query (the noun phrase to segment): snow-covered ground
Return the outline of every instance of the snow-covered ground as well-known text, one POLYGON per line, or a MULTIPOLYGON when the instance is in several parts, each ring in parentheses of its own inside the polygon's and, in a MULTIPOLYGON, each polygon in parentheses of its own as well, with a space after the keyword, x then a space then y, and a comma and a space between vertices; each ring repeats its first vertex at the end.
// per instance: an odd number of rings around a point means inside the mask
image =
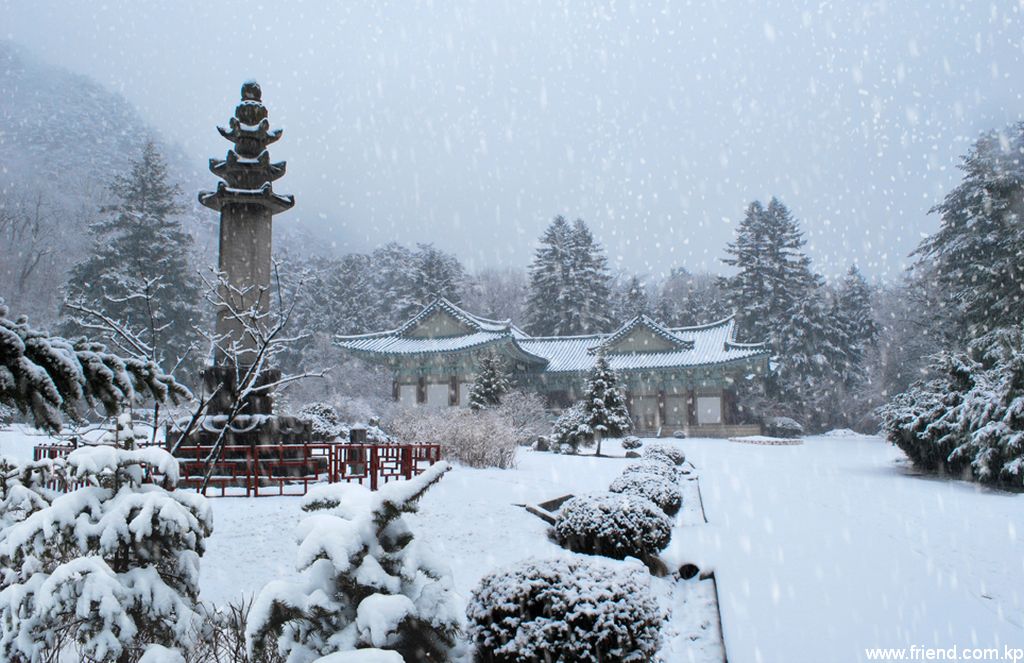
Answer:
POLYGON ((806 437, 802 446, 769 447, 700 439, 681 441, 689 459, 700 469, 702 494, 709 525, 691 530, 692 539, 675 538, 686 551, 681 557, 702 558, 716 570, 729 663, 866 660, 865 647, 998 647, 1024 645, 1024 496, 998 492, 965 482, 906 476, 902 452, 874 437, 806 437))
MULTIPOLYGON (((687 559, 716 572, 729 662, 866 661, 866 647, 1024 647, 1024 497, 961 482, 909 476, 901 452, 875 437, 807 437, 801 446, 764 446, 709 439, 675 440, 698 469, 707 525, 702 522, 693 484, 686 486, 687 506, 680 514, 667 557, 677 563, 687 559)), ((456 589, 466 598, 484 574, 527 557, 569 554, 546 539, 546 524, 516 504, 535 503, 569 493, 603 490, 629 461, 624 459, 562 456, 523 450, 517 470, 454 469, 422 499, 420 513, 408 518, 416 535, 426 540, 451 563, 456 589)), ((202 562, 201 588, 204 599, 223 603, 256 591, 271 579, 294 576, 295 525, 302 516, 297 498, 214 498, 215 529, 202 562)), ((667 661, 721 661, 709 582, 676 583, 655 578, 651 586, 676 613, 665 631, 667 661)), ((20 432, 0 432, 0 452, 25 459, 36 440, 20 432)))

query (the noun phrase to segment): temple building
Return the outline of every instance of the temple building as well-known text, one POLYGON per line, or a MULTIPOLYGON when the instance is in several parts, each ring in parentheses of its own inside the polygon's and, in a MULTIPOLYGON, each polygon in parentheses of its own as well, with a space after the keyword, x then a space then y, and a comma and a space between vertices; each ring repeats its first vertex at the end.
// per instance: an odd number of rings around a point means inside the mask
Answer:
POLYGON ((682 430, 689 436, 727 436, 757 434, 760 426, 739 424, 734 388, 742 380, 758 380, 767 372, 769 352, 765 344, 741 344, 734 341, 735 323, 731 317, 704 326, 669 328, 644 315, 631 319, 613 333, 578 336, 533 337, 506 321, 495 321, 468 313, 445 299, 438 298, 398 329, 362 335, 337 337, 336 342, 342 348, 362 358, 388 367, 394 375, 393 398, 410 406, 465 407, 480 355, 490 351, 504 358, 515 386, 543 394, 554 411, 566 407, 581 398, 587 373, 602 349, 625 385, 631 415, 638 433, 649 435, 669 435, 682 430))

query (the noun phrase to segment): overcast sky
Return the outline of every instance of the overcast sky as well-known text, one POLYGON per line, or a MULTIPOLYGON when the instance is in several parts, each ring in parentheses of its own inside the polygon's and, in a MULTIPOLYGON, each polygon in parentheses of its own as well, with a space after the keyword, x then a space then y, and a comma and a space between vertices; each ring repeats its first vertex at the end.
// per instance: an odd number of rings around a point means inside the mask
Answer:
POLYGON ((194 158, 198 169, 228 149, 213 127, 227 122, 243 79, 258 79, 274 125, 286 131, 271 156, 289 160, 288 174, 274 189, 298 196, 297 208, 275 220, 317 229, 342 251, 362 250, 390 240, 434 242, 474 267, 491 263, 527 265, 540 232, 555 214, 584 218, 592 225, 616 267, 655 276, 675 266, 721 270, 718 260, 749 200, 779 196, 803 222, 818 270, 835 275, 854 261, 872 276, 895 276, 911 250, 938 222, 926 213, 957 180, 956 163, 979 132, 1024 118, 1024 8, 1019 1, 767 2, 531 2, 345 3, 161 2, 0 2, 0 33, 45 59, 90 76, 125 95, 143 115, 194 158))

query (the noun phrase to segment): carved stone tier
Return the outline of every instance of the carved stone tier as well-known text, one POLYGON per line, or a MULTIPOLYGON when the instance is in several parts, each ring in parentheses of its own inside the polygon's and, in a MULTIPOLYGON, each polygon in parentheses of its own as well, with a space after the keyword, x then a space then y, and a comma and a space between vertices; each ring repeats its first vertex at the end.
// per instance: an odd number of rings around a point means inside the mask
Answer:
POLYGON ((219 182, 216 192, 202 192, 199 197, 199 202, 205 206, 216 211, 223 211, 228 205, 257 205, 267 210, 273 215, 289 210, 294 206, 294 197, 290 195, 281 195, 273 193, 271 182, 264 182, 259 188, 251 189, 242 189, 229 187, 225 182, 219 182))

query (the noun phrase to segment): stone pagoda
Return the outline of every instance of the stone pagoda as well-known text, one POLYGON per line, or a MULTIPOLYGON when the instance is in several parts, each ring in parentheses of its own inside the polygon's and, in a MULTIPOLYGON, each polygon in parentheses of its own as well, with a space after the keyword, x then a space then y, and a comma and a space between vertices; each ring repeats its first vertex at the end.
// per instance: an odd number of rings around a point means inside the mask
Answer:
MULTIPOLYGON (((271 279, 272 216, 294 207, 294 196, 275 194, 271 183, 285 174, 286 162, 271 162, 267 146, 281 139, 282 129, 271 130, 260 87, 255 81, 248 81, 241 87, 241 98, 227 129, 218 126, 219 133, 234 145, 223 159, 210 159, 209 170, 222 179, 214 192, 199 192, 199 203, 220 213, 219 252, 218 270, 229 287, 221 289, 220 296, 239 312, 253 308, 265 314, 269 307, 271 279)), ((205 386, 211 394, 220 387, 209 406, 210 414, 224 414, 233 401, 237 390, 236 379, 255 360, 256 344, 251 335, 244 334, 244 326, 237 316, 230 315, 226 306, 220 306, 217 312, 216 329, 219 345, 204 375, 205 386)), ((272 404, 268 394, 250 398, 245 411, 246 415, 270 414, 272 404)), ((276 381, 280 374, 275 369, 264 369, 256 386, 276 381)))

